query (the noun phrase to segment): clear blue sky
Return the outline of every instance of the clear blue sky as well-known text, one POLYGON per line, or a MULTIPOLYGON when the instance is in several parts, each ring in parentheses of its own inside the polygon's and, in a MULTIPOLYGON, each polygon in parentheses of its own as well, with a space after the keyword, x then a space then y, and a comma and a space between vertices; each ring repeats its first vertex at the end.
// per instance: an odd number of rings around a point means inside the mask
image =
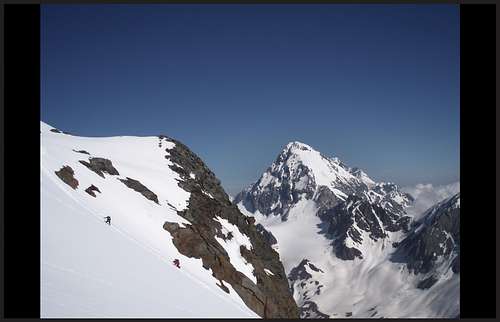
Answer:
POLYGON ((421 183, 443 184, 459 180, 459 7, 455 5, 165 5, 42 5, 41 34, 41 102, 42 120, 56 127, 84 136, 137 135, 165 134, 180 140, 201 156, 221 180, 228 192, 233 194, 259 177, 287 142, 297 140, 307 143, 327 155, 338 157, 348 165, 362 167, 374 180, 393 181, 402 185, 421 183))

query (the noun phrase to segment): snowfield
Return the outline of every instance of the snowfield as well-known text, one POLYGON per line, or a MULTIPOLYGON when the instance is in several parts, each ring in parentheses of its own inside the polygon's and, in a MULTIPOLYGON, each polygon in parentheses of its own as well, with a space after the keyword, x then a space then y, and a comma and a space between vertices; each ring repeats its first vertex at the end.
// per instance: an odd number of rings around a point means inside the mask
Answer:
MULTIPOLYGON (((256 218, 256 222, 261 224, 277 238, 280 256, 287 274, 305 258, 325 273, 308 271, 323 287, 320 295, 316 295, 313 299, 321 312, 328 314, 332 318, 345 318, 347 313, 352 312, 352 317, 397 318, 421 318, 455 316, 459 314, 459 278, 449 270, 447 280, 437 282, 429 291, 415 288, 415 275, 409 273, 403 264, 389 262, 388 257, 394 249, 387 243, 392 239, 397 239, 396 233, 385 241, 374 242, 367 235, 362 237, 364 242, 360 249, 364 258, 347 261, 337 258, 334 254, 329 240, 319 233, 321 220, 315 215, 314 202, 310 200, 302 200, 292 208, 287 221, 282 222, 279 216, 264 216, 258 213, 250 213, 239 203, 239 208, 242 213, 256 218), (450 301, 456 304, 450 305, 450 301)), ((294 299, 300 299, 295 292, 294 299)))
MULTIPOLYGON (((369 233, 361 229, 354 223, 356 230, 360 232, 362 242, 358 243, 349 237, 346 242, 346 246, 355 247, 361 251, 363 259, 344 260, 336 256, 332 244, 332 239, 327 238, 322 230, 325 224, 318 215, 318 203, 312 198, 308 198, 304 194, 290 205, 288 216, 283 222, 281 214, 274 212, 277 202, 269 207, 270 211, 267 216, 256 209, 250 213, 241 200, 237 205, 243 214, 255 217, 257 223, 263 225, 277 240, 276 246, 287 275, 305 259, 321 271, 316 271, 305 266, 306 275, 313 276, 306 279, 302 276, 294 285, 294 298, 299 306, 307 308, 307 301, 313 301, 320 312, 332 318, 383 318, 409 318, 454 317, 459 316, 460 275, 452 272, 449 263, 444 263, 439 271, 441 277, 431 288, 423 290, 416 287, 420 277, 410 272, 405 264, 391 261, 391 256, 396 249, 392 242, 400 241, 404 236, 403 231, 382 231, 388 235, 375 241, 369 237, 369 233)), ((363 182, 369 190, 364 194, 373 202, 383 200, 379 203, 385 208, 397 204, 405 209, 409 204, 409 200, 403 197, 401 193, 395 190, 385 195, 380 194, 383 190, 396 186, 389 183, 375 183, 363 171, 346 167, 336 158, 326 158, 309 146, 299 142, 290 142, 283 150, 277 160, 270 166, 271 170, 285 168, 291 175, 280 178, 273 177, 270 170, 266 170, 259 181, 242 191, 256 196, 261 193, 267 196, 280 185, 287 184, 293 187, 291 182, 300 165, 307 167, 316 184, 309 185, 317 194, 318 186, 327 186, 340 200, 347 200, 347 195, 338 188, 356 184, 356 180, 363 182), (352 173, 345 170, 350 168, 352 173)), ((355 208, 350 211, 353 217, 360 210, 355 208)), ((293 189, 305 189, 299 182, 293 189)), ((380 220, 372 209, 372 213, 381 226, 380 220)))
POLYGON ((194 317, 259 318, 243 302, 230 285, 225 285, 231 290, 229 295, 216 285, 217 280, 211 276, 211 271, 202 268, 201 259, 187 258, 178 252, 169 233, 162 228, 165 221, 182 224, 189 223, 175 212, 184 209, 189 199, 189 193, 177 186, 178 175, 168 167, 170 161, 165 158, 165 149, 173 147, 173 143, 157 137, 129 137, 91 138, 79 137, 51 131, 52 127, 42 122, 41 127, 41 295, 41 318, 94 318, 98 317, 117 318, 161 318, 194 317), (105 173, 103 178, 78 161, 88 161, 89 156, 109 159, 120 174, 115 176, 105 173), (118 180, 128 177, 137 180, 157 195, 159 204, 147 199, 118 180), (77 189, 73 189, 54 174, 64 166, 71 166, 78 183, 77 189), (84 191, 92 184, 99 189, 95 198, 84 191), (181 270, 171 263, 176 257, 180 260, 181 270), (104 223, 104 216, 111 216, 111 227, 104 223), (85 150, 89 155, 76 151, 85 150))

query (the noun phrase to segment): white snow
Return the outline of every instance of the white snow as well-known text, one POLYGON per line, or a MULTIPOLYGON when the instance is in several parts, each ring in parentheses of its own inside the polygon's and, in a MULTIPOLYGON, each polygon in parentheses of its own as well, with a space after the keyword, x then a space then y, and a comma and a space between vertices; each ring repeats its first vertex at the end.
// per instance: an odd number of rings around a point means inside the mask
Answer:
POLYGON ((318 186, 326 186, 330 188, 334 188, 333 182, 339 180, 345 182, 355 177, 343 168, 333 159, 329 159, 322 156, 321 153, 315 150, 309 146, 299 142, 288 143, 287 148, 293 148, 293 156, 289 159, 288 163, 301 161, 304 165, 313 170, 315 181, 318 186))
POLYGON ((211 194, 203 190, 202 189, 202 193, 211 198, 211 199, 215 199, 211 194))
POLYGON ((216 286, 217 281, 211 276, 211 272, 202 268, 200 259, 189 258, 181 255, 173 244, 170 234, 162 228, 165 221, 188 224, 168 203, 180 210, 185 209, 190 194, 177 186, 178 175, 168 167, 171 163, 165 156, 165 148, 171 149, 175 143, 164 140, 158 148, 159 137, 130 137, 88 138, 50 132, 51 127, 41 122, 41 317, 46 318, 124 318, 227 317, 258 317, 242 301, 232 288, 229 295, 216 286), (121 175, 101 177, 77 161, 88 160, 88 155, 72 151, 85 149, 94 157, 103 157, 110 160, 121 175), (159 205, 147 199, 118 180, 127 177, 138 180, 158 196, 159 205), (74 170, 74 176, 80 183, 75 191, 53 173, 66 165, 74 170), (83 191, 92 184, 96 185, 101 192, 94 198, 83 191), (105 225, 103 217, 110 215, 112 219, 111 226, 105 225), (180 259, 181 269, 176 268, 172 263, 174 258, 180 259))
POLYGON ((299 191, 309 187, 315 187, 324 186, 328 188, 338 197, 343 200, 348 196, 337 188, 341 185, 353 184, 358 186, 364 183, 369 186, 373 186, 374 182, 363 172, 359 170, 360 176, 354 174, 336 157, 332 158, 326 157, 311 147, 303 143, 295 141, 287 144, 281 154, 279 161, 273 163, 271 167, 261 176, 257 189, 263 191, 280 187, 284 181, 294 184, 292 188, 299 191), (300 166, 303 166, 310 170, 307 176, 302 170, 300 166))
POLYGON ((219 243, 229 255, 231 264, 236 268, 236 270, 244 274, 256 284, 257 284, 257 279, 253 273, 254 269, 253 265, 245 260, 241 254, 240 249, 241 244, 249 250, 251 250, 252 245, 249 238, 245 234, 241 233, 238 227, 232 224, 227 220, 218 216, 214 219, 221 223, 222 227, 222 234, 227 235, 230 231, 234 238, 224 240, 221 238, 215 237, 219 243))
POLYGON ((268 275, 274 276, 274 274, 269 269, 265 268, 264 267, 264 272, 268 275))

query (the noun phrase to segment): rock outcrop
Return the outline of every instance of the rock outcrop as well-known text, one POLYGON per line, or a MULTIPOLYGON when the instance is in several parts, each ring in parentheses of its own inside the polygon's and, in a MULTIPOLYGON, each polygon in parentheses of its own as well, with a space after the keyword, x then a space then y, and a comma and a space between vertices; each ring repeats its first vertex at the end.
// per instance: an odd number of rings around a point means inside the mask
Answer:
POLYGON ((96 197, 95 191, 99 192, 100 193, 101 193, 99 189, 95 186, 92 183, 92 185, 88 187, 88 188, 84 190, 90 195, 94 197, 96 197))
POLYGON ((159 204, 158 198, 156 194, 150 190, 140 182, 137 180, 128 177, 125 179, 118 179, 124 184, 131 189, 140 193, 147 199, 159 204))
POLYGON ((72 188, 75 189, 77 188, 79 183, 77 179, 75 178, 74 177, 74 170, 69 166, 63 166, 59 171, 55 171, 55 173, 61 180, 72 188))
POLYGON ((277 254, 272 248, 269 242, 255 226, 254 221, 240 213, 237 207, 231 203, 227 195, 222 188, 219 181, 198 156, 193 153, 183 144, 176 140, 161 136, 159 140, 166 139, 175 143, 175 147, 167 150, 166 158, 173 162, 171 169, 178 173, 181 178, 178 186, 191 193, 188 208, 177 213, 191 223, 182 227, 176 223, 165 222, 164 227, 172 236, 174 244, 183 255, 201 259, 204 268, 211 270, 214 277, 220 281, 217 285, 227 292, 230 290, 223 283, 229 284, 238 294, 249 308, 264 318, 299 318, 299 310, 289 290, 285 272, 277 254), (216 238, 226 239, 232 237, 224 233, 218 218, 226 220, 237 228, 241 234, 247 236, 253 246, 248 250, 244 245, 240 246, 240 254, 254 269, 253 274, 256 278, 257 284, 231 264, 229 255, 216 238))
POLYGON ((110 160, 104 158, 94 157, 90 157, 89 162, 80 160, 79 162, 84 165, 91 170, 96 173, 103 178, 104 178, 104 173, 106 173, 110 175, 119 175, 119 172, 115 169, 110 160))
POLYGON ((90 155, 90 153, 84 150, 77 150, 73 149, 74 152, 84 154, 90 155))

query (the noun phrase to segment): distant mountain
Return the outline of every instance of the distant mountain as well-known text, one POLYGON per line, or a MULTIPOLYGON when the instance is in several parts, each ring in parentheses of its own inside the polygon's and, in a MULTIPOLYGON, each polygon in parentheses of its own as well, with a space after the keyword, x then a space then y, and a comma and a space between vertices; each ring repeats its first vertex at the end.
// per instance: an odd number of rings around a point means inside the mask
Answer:
POLYGON ((41 180, 42 192, 41 224, 41 316, 45 318, 66 317, 92 318, 97 317, 151 317, 160 318, 193 317, 203 318, 238 317, 295 318, 299 316, 298 308, 291 295, 285 271, 278 255, 261 226, 245 216, 232 204, 215 176, 201 159, 180 142, 167 136, 90 138, 74 136, 41 122, 41 180), (174 258, 179 260, 180 268, 173 265, 174 258), (109 215, 110 226, 104 222, 109 215))
MULTIPOLYGON (((344 317, 454 317, 459 314, 459 271, 451 275, 440 268, 438 275, 434 268, 443 261, 428 258, 428 252, 435 249, 435 243, 444 243, 450 247, 451 240, 433 236, 438 224, 443 236, 451 230, 444 218, 424 230, 421 222, 415 222, 406 211, 414 202, 413 196, 402 191, 395 183, 374 182, 362 169, 349 167, 337 158, 327 157, 304 143, 290 142, 284 148, 273 163, 256 182, 238 194, 233 201, 245 215, 255 218, 267 233, 275 238, 274 249, 278 250, 303 318, 344 317), (438 279, 431 284, 430 277, 438 279)), ((453 252, 443 251, 454 267, 458 267, 459 249, 459 239, 453 234, 453 252)))
POLYGON ((393 261, 406 263, 409 270, 422 277, 418 285, 419 288, 426 289, 430 287, 448 274, 450 270, 457 275, 460 271, 460 193, 457 194, 440 202, 426 211, 422 218, 414 223, 413 228, 409 234, 402 240, 392 258, 393 261))
POLYGON ((411 216, 416 220, 418 220, 420 216, 424 215, 426 210, 439 202, 452 196, 460 192, 460 182, 458 181, 445 185, 439 185, 435 186, 431 184, 418 184, 414 186, 409 186, 401 188, 403 191, 408 193, 415 198, 415 202, 411 206, 407 208, 407 213, 411 216))

